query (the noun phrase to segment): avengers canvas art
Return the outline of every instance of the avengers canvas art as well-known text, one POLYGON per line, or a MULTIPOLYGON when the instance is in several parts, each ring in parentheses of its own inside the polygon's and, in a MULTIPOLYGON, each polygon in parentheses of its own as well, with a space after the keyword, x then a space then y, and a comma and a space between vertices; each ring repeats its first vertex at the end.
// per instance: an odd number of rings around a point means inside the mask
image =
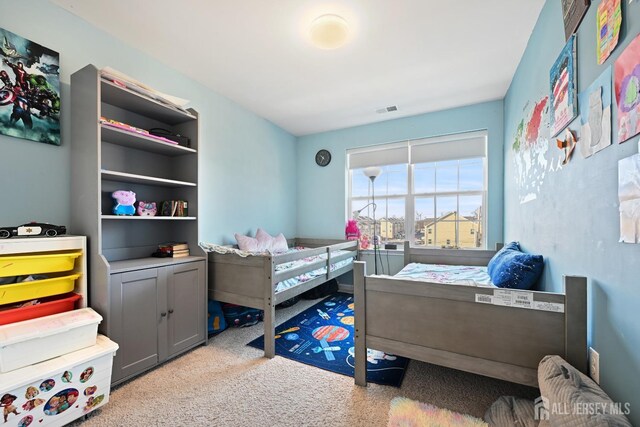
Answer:
POLYGON ((60 92, 59 69, 59 53, 4 29, 0 28, 0 134, 56 145, 60 145, 60 92))

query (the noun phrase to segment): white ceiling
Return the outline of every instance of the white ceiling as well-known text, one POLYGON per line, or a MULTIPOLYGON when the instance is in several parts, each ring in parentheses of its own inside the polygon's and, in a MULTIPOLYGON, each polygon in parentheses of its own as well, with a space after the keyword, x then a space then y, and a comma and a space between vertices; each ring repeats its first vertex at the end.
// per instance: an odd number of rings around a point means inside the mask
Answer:
POLYGON ((380 121, 502 98, 505 94, 545 0, 270 0, 109 0, 51 0, 110 34, 143 51, 296 135, 302 135, 380 121), (353 30, 352 40, 340 49, 330 51, 318 49, 310 45, 305 36, 311 21, 324 13, 338 14, 346 19, 353 30), (398 112, 379 114, 375 110, 397 104, 398 112), (178 56, 167 52, 182 52, 178 56))

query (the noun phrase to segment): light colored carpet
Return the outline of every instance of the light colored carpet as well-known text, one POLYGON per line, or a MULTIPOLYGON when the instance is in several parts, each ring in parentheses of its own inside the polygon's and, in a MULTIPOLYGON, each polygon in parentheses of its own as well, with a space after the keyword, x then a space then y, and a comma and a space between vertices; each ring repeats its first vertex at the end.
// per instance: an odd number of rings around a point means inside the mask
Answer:
MULTIPOLYGON (((352 378, 326 371, 277 356, 273 359, 264 359, 262 351, 245 345, 264 333, 262 323, 252 327, 228 330, 209 341, 209 345, 200 347, 112 390, 110 402, 83 422, 75 423, 83 427, 100 426, 256 426, 386 426, 391 399, 400 396, 481 418, 491 403, 501 395, 512 395, 533 399, 540 395, 536 389, 419 362, 411 361, 401 388, 371 384, 366 388, 355 386, 352 378)), ((300 301, 292 307, 277 311, 277 322, 281 323, 314 304, 318 301, 300 301)))

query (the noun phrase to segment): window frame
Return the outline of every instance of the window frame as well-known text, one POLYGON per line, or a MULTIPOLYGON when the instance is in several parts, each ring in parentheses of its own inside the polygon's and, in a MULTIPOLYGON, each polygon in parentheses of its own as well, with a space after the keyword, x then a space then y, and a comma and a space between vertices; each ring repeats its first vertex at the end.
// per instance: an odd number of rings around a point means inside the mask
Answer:
MULTIPOLYGON (((353 174, 354 170, 349 167, 348 157, 352 154, 396 148, 401 145, 405 145, 408 151, 407 176, 407 194, 376 196, 376 200, 405 199, 405 240, 409 239, 411 247, 420 247, 432 249, 441 249, 441 246, 437 246, 437 231, 434 226, 434 232, 430 236, 434 244, 428 246, 426 234, 423 245, 415 245, 416 220, 415 215, 415 202, 417 198, 432 198, 435 206, 437 197, 450 196, 456 196, 457 202, 457 212, 460 212, 460 196, 481 196, 483 213, 479 228, 483 231, 481 245, 476 248, 462 247, 456 246, 456 249, 473 250, 485 250, 488 246, 488 222, 489 214, 488 197, 489 189, 488 182, 489 178, 488 159, 488 134, 486 130, 453 134, 444 136, 425 138, 358 148, 347 151, 346 177, 347 181, 347 208, 346 219, 352 219, 354 201, 363 201, 370 200, 371 183, 369 185, 368 196, 352 196, 353 174), (411 146, 417 143, 426 144, 458 141, 479 137, 484 138, 485 154, 482 158, 483 174, 483 190, 471 190, 438 192, 436 187, 433 192, 415 193, 414 177, 416 164, 411 161, 411 146)), ((456 223, 456 233, 455 240, 459 246, 460 240, 459 218, 455 221, 442 221, 456 223)), ((460 165, 457 165, 458 185, 460 178, 460 165)), ((454 160, 462 160, 481 157, 461 157, 454 160)), ((471 235, 476 236, 477 232, 471 235)))

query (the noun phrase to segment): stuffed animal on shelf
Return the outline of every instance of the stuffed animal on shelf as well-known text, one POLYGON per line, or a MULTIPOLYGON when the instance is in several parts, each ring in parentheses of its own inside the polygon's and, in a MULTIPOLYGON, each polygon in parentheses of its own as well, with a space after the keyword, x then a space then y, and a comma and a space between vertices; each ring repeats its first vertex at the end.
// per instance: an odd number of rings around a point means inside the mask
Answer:
POLYGON ((112 193, 112 197, 114 201, 114 205, 112 210, 113 214, 118 215, 127 215, 131 216, 135 214, 135 209, 134 205, 136 201, 136 195, 133 191, 125 190, 119 190, 112 193))
POLYGON ((137 214, 140 216, 156 216, 157 212, 157 206, 156 202, 151 202, 139 201, 138 204, 137 210, 137 214))

